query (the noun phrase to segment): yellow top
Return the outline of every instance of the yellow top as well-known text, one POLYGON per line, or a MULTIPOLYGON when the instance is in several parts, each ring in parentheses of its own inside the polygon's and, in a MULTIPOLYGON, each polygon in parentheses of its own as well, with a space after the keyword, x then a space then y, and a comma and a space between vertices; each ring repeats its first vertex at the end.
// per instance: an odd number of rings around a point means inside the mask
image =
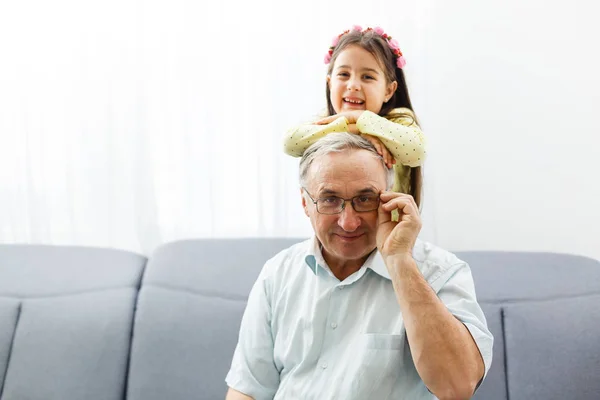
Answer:
MULTIPOLYGON (((369 111, 364 111, 355 124, 361 134, 367 134, 379 138, 396 160, 394 167, 395 175, 394 191, 408 193, 410 174, 410 167, 422 166, 426 156, 425 146, 426 140, 420 128, 412 118, 413 114, 411 110, 406 108, 396 108, 384 117, 369 111)), ((348 120, 344 117, 340 117, 326 125, 303 124, 288 130, 284 142, 284 151, 289 155, 300 158, 308 147, 319 139, 330 133, 348 131, 348 120)))

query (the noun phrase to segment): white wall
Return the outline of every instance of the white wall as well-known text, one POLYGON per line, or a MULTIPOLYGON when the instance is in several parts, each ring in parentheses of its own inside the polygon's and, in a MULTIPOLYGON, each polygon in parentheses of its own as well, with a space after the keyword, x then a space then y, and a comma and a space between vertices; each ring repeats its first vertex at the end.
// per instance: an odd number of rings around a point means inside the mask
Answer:
POLYGON ((594 22, 600 8, 589 0, 559 1, 389 0, 303 1, 290 4, 274 0, 231 0, 207 5, 196 0, 110 0, 100 3, 67 0, 0 2, 0 243, 24 242, 110 246, 148 253, 161 243, 188 237, 259 236, 307 236, 312 231, 299 203, 296 161, 281 152, 281 137, 286 128, 315 114, 324 104, 324 54, 333 36, 355 24, 370 26, 379 25, 398 39, 408 62, 406 72, 414 105, 430 143, 426 174, 423 237, 449 249, 554 250, 600 257, 600 132, 596 108, 600 106, 600 61, 596 42, 600 29, 594 22))
POLYGON ((429 115, 422 119, 433 144, 430 150, 430 165, 435 191, 434 207, 437 239, 441 245, 454 249, 542 250, 571 252, 600 258, 600 124, 598 120, 600 101, 600 56, 598 49, 600 7, 594 2, 583 0, 567 2, 537 0, 488 2, 466 0, 447 2, 435 1, 427 52, 430 61, 427 90, 429 115))

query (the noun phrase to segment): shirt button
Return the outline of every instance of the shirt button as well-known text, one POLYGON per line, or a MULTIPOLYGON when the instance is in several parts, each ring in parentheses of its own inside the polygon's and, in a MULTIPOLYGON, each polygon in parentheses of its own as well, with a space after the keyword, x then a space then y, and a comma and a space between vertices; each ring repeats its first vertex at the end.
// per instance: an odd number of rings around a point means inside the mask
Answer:
POLYGON ((338 290, 343 290, 344 288, 343 284, 342 286, 338 286, 338 290))
POLYGON ((331 322, 331 327, 332 329, 336 329, 337 327, 337 325, 334 321, 332 324, 331 322))
POLYGON ((324 363, 321 365, 322 369, 326 369, 328 365, 326 364, 328 363, 324 363))

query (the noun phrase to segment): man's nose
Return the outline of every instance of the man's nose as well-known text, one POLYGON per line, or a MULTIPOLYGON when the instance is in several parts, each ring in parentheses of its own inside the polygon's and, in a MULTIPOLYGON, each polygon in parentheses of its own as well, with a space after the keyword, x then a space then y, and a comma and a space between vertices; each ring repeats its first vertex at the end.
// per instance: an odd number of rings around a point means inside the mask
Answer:
POLYGON ((340 214, 338 221, 338 225, 346 232, 352 232, 356 230, 361 224, 361 220, 358 214, 354 209, 351 203, 346 205, 340 214))

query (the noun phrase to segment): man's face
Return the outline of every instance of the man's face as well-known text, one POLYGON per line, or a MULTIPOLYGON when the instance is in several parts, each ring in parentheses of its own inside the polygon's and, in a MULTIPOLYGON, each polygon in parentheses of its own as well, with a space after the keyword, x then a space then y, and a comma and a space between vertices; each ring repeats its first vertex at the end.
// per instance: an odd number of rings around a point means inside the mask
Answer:
MULTIPOLYGON (((308 178, 306 184, 306 189, 315 200, 332 196, 348 199, 356 196, 373 193, 378 194, 385 189, 386 175, 381 160, 366 150, 347 150, 339 153, 332 153, 314 160, 308 172, 308 178)), ((378 210, 356 213, 350 202, 346 203, 344 210, 340 214, 326 215, 318 213, 315 205, 305 194, 302 198, 302 203, 306 214, 310 220, 316 235, 323 247, 323 256, 330 266, 360 261, 367 257, 376 246, 376 235, 378 210)))

